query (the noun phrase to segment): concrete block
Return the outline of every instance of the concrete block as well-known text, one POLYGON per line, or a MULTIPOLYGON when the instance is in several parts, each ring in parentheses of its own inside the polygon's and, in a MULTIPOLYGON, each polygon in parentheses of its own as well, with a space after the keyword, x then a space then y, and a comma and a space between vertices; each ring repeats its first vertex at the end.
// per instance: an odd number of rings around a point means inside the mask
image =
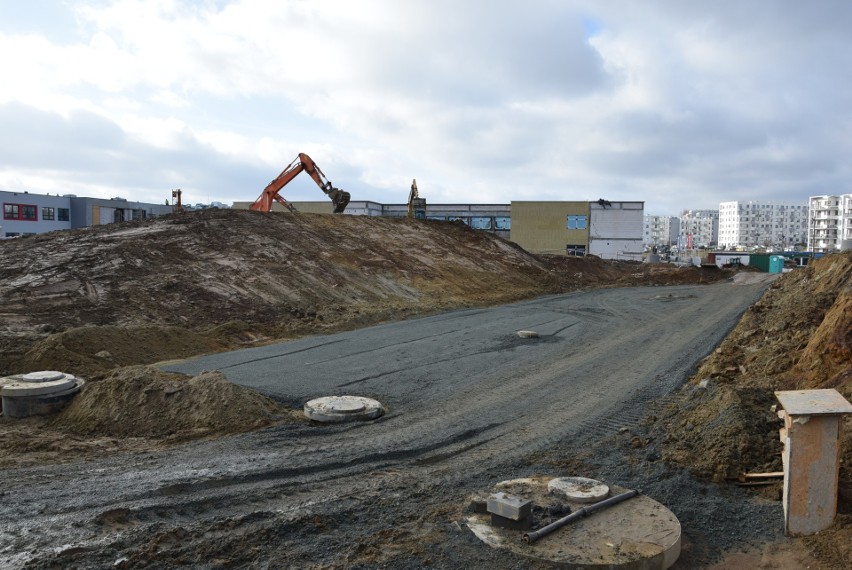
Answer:
POLYGON ((529 516, 520 520, 516 520, 508 518, 492 513, 491 514, 491 524, 493 526, 510 530, 526 531, 532 529, 532 516, 529 516))
POLYGON ((488 512, 487 507, 487 498, 480 496, 476 496, 471 499, 470 506, 470 511, 474 513, 481 514, 485 514, 488 512))
POLYGON ((490 495, 487 502, 487 508, 488 512, 501 517, 518 521, 531 517, 532 507, 532 501, 513 496, 501 492, 490 495))

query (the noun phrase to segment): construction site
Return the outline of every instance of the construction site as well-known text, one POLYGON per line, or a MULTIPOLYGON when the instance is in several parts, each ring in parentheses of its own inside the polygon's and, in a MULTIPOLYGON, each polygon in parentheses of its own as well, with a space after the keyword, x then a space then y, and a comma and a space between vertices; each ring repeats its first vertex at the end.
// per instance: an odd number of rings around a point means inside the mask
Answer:
MULTIPOLYGON (((213 209, 59 231, 0 241, 0 377, 6 377, 0 431, 0 567, 5 568, 652 568, 852 568, 852 414, 839 415, 839 462, 830 486, 837 502, 826 527, 812 533, 792 532, 781 429, 796 430, 808 420, 783 422, 777 392, 832 390, 852 400, 852 252, 833 254, 779 275, 746 268, 690 267, 579 256, 533 254, 495 234, 450 221, 270 211, 279 185, 267 194, 263 208, 213 209), (583 509, 579 495, 556 491, 564 480, 582 479, 581 494, 624 501, 545 537, 544 529, 583 509), (33 401, 34 384, 62 386, 33 401)), ((319 183, 340 213, 350 199, 319 183)))

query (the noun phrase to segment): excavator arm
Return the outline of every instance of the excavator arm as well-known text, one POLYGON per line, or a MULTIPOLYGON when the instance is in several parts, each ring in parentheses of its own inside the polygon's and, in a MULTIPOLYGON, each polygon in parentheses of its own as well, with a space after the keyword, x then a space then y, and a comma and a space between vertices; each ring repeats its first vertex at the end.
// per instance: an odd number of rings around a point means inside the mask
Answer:
POLYGON ((279 191, 302 171, 306 171, 325 194, 332 200, 334 213, 343 213, 350 200, 350 194, 333 186, 313 160, 307 154, 299 153, 298 157, 285 168, 263 191, 256 201, 251 205, 250 209, 265 212, 271 211, 274 201, 279 202, 290 211, 295 212, 296 208, 279 195, 279 191))

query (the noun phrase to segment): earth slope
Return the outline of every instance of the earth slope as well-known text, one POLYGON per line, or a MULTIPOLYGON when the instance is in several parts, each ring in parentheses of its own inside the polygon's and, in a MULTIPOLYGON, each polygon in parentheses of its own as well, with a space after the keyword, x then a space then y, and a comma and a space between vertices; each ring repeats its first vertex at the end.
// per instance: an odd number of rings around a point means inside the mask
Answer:
POLYGON ((590 286, 698 282, 724 278, 724 272, 580 259, 536 257, 509 242, 461 224, 388 218, 251 212, 235 210, 208 210, 186 214, 44 234, 0 243, 0 374, 59 368, 93 379, 116 367, 179 358, 272 339, 340 330, 454 308, 489 305, 590 286))

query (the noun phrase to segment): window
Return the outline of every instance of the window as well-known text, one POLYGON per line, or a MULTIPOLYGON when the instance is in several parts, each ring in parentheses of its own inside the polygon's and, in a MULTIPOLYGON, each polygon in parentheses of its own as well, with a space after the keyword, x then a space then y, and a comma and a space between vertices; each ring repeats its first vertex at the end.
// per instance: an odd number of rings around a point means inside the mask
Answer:
POLYGON ((55 209, 52 207, 42 207, 42 220, 55 220, 55 209))
POLYGON ((58 218, 56 218, 60 221, 69 221, 70 217, 70 210, 66 208, 58 208, 57 210, 58 218))
POLYGON ((566 247, 566 255, 577 256, 585 256, 586 250, 586 245, 577 245, 567 244, 566 247))
POLYGON ((587 228, 587 216, 583 215, 567 215, 567 229, 572 229, 570 230, 578 229, 582 230, 587 228))
POLYGON ((490 230, 492 225, 490 217, 471 217, 471 221, 470 223, 471 227, 475 229, 486 230, 490 230))
POLYGON ((494 228, 497 230, 511 230, 511 218, 507 216, 499 216, 494 218, 494 228))
POLYGON ((4 203, 4 211, 3 218, 9 220, 20 220, 35 221, 38 219, 37 214, 37 206, 33 205, 25 205, 4 203))

